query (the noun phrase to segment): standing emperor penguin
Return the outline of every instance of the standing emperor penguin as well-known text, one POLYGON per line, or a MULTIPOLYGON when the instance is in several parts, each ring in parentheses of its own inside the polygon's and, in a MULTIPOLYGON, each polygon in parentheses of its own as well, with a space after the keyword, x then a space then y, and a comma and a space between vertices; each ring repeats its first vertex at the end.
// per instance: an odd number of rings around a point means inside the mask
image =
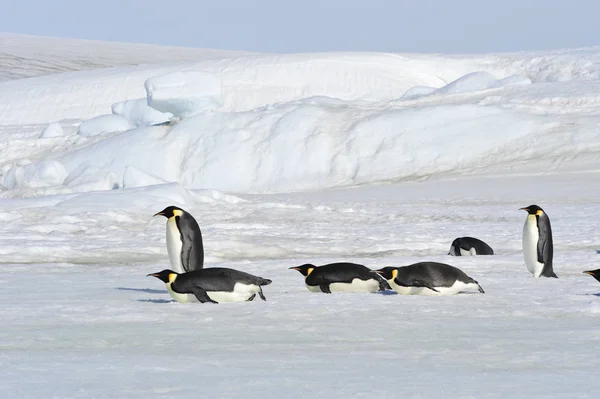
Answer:
POLYGON ((182 209, 175 206, 170 206, 155 214, 154 216, 161 215, 167 217, 166 236, 167 249, 172 270, 178 273, 184 273, 203 268, 204 258, 204 253, 202 235, 198 224, 192 215, 182 209))
POLYGON ((524 258, 527 268, 536 278, 541 276, 558 278, 553 269, 553 244, 551 226, 549 218, 542 208, 536 205, 531 205, 520 209, 528 212, 527 218, 524 225, 522 241, 524 258))

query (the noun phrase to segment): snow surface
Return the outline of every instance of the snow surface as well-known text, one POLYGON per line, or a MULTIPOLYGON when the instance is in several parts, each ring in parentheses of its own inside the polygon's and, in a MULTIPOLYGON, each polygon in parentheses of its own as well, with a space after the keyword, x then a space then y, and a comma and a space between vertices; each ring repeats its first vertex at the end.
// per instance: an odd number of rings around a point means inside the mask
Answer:
MULTIPOLYGON (((130 44, 131 60, 123 53, 114 68, 54 74, 0 82, 0 259, 3 264, 0 397, 288 397, 594 398, 600 386, 595 373, 600 361, 594 349, 600 342, 600 284, 582 271, 600 267, 600 168, 600 48, 528 53, 453 56, 365 53, 209 56, 203 61, 175 63, 160 51, 147 56, 161 64, 121 67, 137 60, 130 44), (161 282, 145 275, 168 267, 163 219, 151 216, 169 205, 179 205, 194 215, 202 228, 207 266, 233 267, 274 280, 264 291, 268 301, 213 305, 184 305, 173 302, 161 282), (321 264, 341 260, 359 262, 373 268, 427 260, 452 263, 480 282, 486 293, 438 297, 404 296, 389 294, 318 294, 307 292, 301 275, 287 267, 308 263, 321 264), (215 80, 195 80, 211 94, 211 82, 220 81, 222 107, 156 126, 146 117, 152 112, 142 103, 148 79, 180 72, 188 76, 212 76, 215 80), (526 213, 517 209, 534 203, 543 207, 553 223, 556 279, 533 279, 527 270, 521 254, 521 233, 526 213), (498 253, 493 256, 451 257, 445 254, 457 236, 474 236, 486 242, 498 253), (124 118, 131 126, 126 132, 97 120, 99 115, 124 118), (94 134, 84 137, 76 132, 91 121, 98 124, 94 134), (41 134, 51 125, 63 134, 41 134)), ((53 50, 45 53, 61 72, 70 69, 79 55, 69 42, 52 39, 53 50)), ((162 98, 180 115, 188 87, 180 84, 162 98)), ((88 42, 86 48, 110 67, 108 44, 88 42)), ((29 76, 22 70, 8 76, 29 76)), ((31 66, 33 76, 44 72, 31 66)), ((140 45, 138 55, 150 50, 140 45)))

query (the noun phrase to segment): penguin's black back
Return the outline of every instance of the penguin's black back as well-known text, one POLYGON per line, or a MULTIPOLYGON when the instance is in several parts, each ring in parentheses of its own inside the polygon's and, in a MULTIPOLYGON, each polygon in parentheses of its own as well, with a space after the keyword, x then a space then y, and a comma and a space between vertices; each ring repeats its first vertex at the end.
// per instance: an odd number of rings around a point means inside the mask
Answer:
POLYGON ((540 276, 551 277, 557 277, 553 270, 553 243, 551 226, 549 218, 545 212, 541 215, 536 215, 536 219, 539 235, 537 249, 537 257, 539 262, 544 264, 543 270, 540 276))
POLYGON ((178 275, 172 286, 176 292, 185 293, 189 293, 193 291, 193 287, 199 287, 206 291, 224 291, 229 292, 233 291, 235 284, 239 283, 248 285, 253 284, 260 286, 268 285, 273 281, 244 272, 228 268, 214 267, 216 268, 209 268, 196 270, 178 275))
POLYGON ((478 283, 461 270, 453 266, 447 264, 435 262, 419 262, 414 264, 398 268, 398 273, 396 280, 401 283, 404 281, 419 280, 428 282, 432 287, 451 287, 457 280, 466 283, 478 283))
POLYGON ((204 259, 204 252, 202 235, 199 225, 192 215, 184 211, 182 215, 176 217, 176 223, 180 233, 182 242, 181 257, 181 262, 184 269, 187 272, 204 268, 203 267, 204 259))
POLYGON ((351 283, 353 279, 357 278, 365 281, 371 279, 381 280, 382 278, 372 270, 365 266, 360 264, 345 262, 337 262, 316 267, 306 278, 306 284, 313 286, 324 284, 337 283, 351 283))
POLYGON ((459 237, 454 240, 451 246, 457 249, 457 256, 460 256, 460 248, 469 251, 473 248, 475 248, 477 255, 493 255, 494 253, 493 249, 489 245, 483 241, 473 237, 459 237))

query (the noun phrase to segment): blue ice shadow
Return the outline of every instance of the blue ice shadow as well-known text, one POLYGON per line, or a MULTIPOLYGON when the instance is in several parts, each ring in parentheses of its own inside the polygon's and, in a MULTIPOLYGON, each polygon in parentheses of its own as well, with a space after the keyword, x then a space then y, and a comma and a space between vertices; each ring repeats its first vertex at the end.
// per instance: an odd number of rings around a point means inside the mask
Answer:
POLYGON ((375 292, 375 294, 387 296, 390 295, 397 295, 399 294, 395 291, 391 290, 388 290, 384 291, 379 291, 375 292))
POLYGON ((163 290, 152 289, 142 288, 138 288, 120 287, 116 287, 117 290, 127 291, 131 291, 142 292, 152 294, 167 294, 168 292, 169 291, 163 290))
POLYGON ((165 299, 137 299, 136 301, 140 302, 157 303, 169 303, 174 302, 173 300, 165 299))

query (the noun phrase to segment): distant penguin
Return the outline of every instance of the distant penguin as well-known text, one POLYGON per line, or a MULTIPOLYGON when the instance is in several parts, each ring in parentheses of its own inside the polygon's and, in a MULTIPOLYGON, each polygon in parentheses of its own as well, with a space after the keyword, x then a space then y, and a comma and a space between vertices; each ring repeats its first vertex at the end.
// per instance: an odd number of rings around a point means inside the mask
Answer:
POLYGON ((340 262, 317 266, 310 264, 306 264, 299 266, 288 268, 299 271, 305 278, 305 283, 309 291, 314 292, 332 293, 333 292, 371 292, 384 291, 389 288, 388 283, 376 273, 370 269, 363 265, 352 263, 340 262))
POLYGON ((457 256, 484 255, 494 255, 493 249, 489 245, 482 241, 476 238, 470 237, 461 237, 455 239, 452 243, 448 255, 457 256))
POLYGON ((175 206, 170 206, 155 214, 154 216, 161 215, 167 217, 166 232, 166 237, 167 249, 171 266, 174 271, 178 273, 189 272, 195 270, 202 269, 204 261, 204 251, 201 231, 196 221, 193 216, 182 209, 175 206))
POLYGON ((553 269, 553 243, 551 226, 549 218, 542 208, 536 205, 532 205, 520 209, 528 212, 527 218, 524 224, 522 242, 524 259, 528 270, 537 278, 541 276, 558 278, 553 269))
POLYGON ((219 303, 224 302, 233 302, 252 301, 258 293, 262 300, 266 300, 261 287, 270 284, 272 281, 237 270, 217 267, 197 270, 181 274, 168 269, 147 275, 155 277, 164 282, 171 297, 180 303, 201 302, 219 303))
POLYGON ((461 291, 477 289, 480 293, 485 293, 479 283, 470 277, 461 270, 448 264, 433 262, 420 262, 411 265, 399 267, 385 267, 376 271, 388 281, 393 290, 402 295, 452 295, 461 291))
POLYGON ((588 274, 595 278, 596 280, 600 282, 600 269, 595 269, 597 270, 593 270, 583 271, 583 273, 588 274))

